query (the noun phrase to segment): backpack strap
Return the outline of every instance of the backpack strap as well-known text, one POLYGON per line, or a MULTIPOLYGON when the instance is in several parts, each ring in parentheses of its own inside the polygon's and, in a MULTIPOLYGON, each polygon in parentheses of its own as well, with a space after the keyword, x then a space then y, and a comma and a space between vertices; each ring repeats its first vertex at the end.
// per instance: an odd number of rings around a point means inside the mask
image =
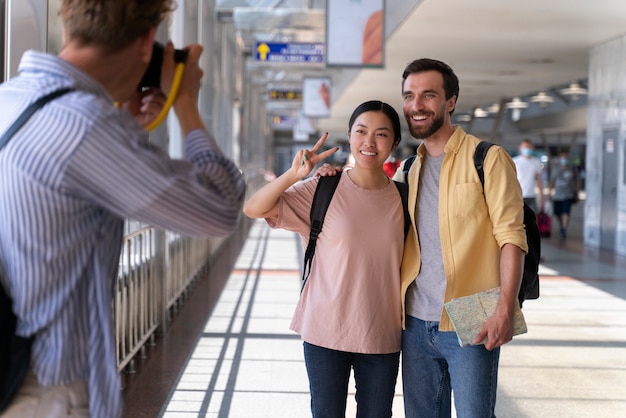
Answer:
POLYGON ((316 242, 318 237, 321 232, 325 216, 327 210, 336 188, 341 178, 341 173, 333 176, 320 176, 313 199, 310 214, 310 218, 311 228, 309 236, 309 240, 305 251, 303 275, 302 280, 302 290, 310 274, 312 260, 315 252, 316 242))
POLYGON ((411 226, 410 215, 408 211, 408 194, 409 184, 408 177, 409 171, 415 160, 418 154, 414 154, 406 159, 402 166, 404 178, 404 185, 396 181, 396 185, 401 195, 404 210, 405 224, 405 239, 411 226))
MULTIPOLYGON (((525 299, 537 299, 539 296, 539 284, 538 269, 541 255, 541 248, 540 235, 536 221, 536 216, 530 207, 525 202, 523 205, 524 217, 523 222, 525 227, 528 246, 528 250, 522 268, 522 279, 518 296, 518 301, 521 307, 525 299)), ((481 141, 477 146, 474 155, 474 164, 484 190, 484 162, 488 149, 495 144, 486 141, 481 141)))
POLYGON ((484 190, 484 161, 486 157, 488 151, 491 146, 496 145, 488 141, 481 141, 477 146, 474 155, 474 164, 478 174, 481 183, 484 190))
POLYGON ((417 155, 414 154, 406 159, 403 165, 404 183, 408 184, 408 174, 411 167, 414 162, 417 155))
POLYGON ((404 183, 396 181, 394 182, 400 194, 403 208, 404 218, 404 233, 406 237, 410 228, 411 224, 410 216, 408 210, 408 183, 404 183))
MULTIPOLYGON (((317 239, 322 230, 325 215, 341 177, 341 175, 333 176, 321 176, 314 195, 310 213, 310 218, 311 228, 309 236, 309 240, 305 251, 303 275, 302 280, 302 290, 310 274, 313 256, 314 256, 317 239)), ((410 217, 408 211, 408 185, 401 182, 394 181, 401 198, 404 216, 404 233, 406 237, 411 224, 410 217)))
POLYGON ((23 112, 7 130, 0 139, 0 149, 4 147, 15 133, 19 130, 34 113, 41 107, 48 102, 73 90, 70 88, 64 88, 52 92, 38 99, 26 108, 23 112))

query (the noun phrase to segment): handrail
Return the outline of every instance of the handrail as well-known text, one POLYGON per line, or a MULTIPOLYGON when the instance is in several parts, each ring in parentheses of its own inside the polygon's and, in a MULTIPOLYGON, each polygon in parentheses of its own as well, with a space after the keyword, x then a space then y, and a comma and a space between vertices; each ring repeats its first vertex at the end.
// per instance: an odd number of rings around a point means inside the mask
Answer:
POLYGON ((165 332, 168 320, 185 298, 192 283, 204 273, 212 257, 223 243, 224 238, 206 239, 193 238, 166 231, 162 231, 148 225, 130 225, 131 221, 127 221, 125 237, 123 243, 113 302, 114 306, 117 365, 119 371, 135 372, 135 358, 145 356, 145 346, 155 344, 155 336, 159 329, 165 332))

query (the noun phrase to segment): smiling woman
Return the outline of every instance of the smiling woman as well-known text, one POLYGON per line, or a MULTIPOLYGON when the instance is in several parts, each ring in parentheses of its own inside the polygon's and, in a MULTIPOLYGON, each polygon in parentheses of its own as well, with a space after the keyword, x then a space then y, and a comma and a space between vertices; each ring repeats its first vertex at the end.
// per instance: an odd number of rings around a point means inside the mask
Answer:
POLYGON ((399 117, 393 108, 384 102, 376 101, 368 101, 356 108, 349 122, 348 136, 352 155, 355 157, 354 166, 349 174, 351 179, 360 187, 367 189, 375 189, 383 187, 389 183, 388 176, 384 173, 383 166, 391 153, 397 146, 400 141, 400 124, 399 117))
MULTIPOLYGON (((348 380, 353 367, 358 390, 358 409, 369 410, 373 417, 390 417, 398 372, 401 339, 400 268, 404 244, 404 211, 399 189, 384 173, 383 164, 400 141, 400 119, 395 110, 384 102, 373 100, 361 104, 353 112, 348 125, 348 134, 355 166, 340 177, 327 209, 324 226, 317 238, 316 252, 310 265, 309 275, 303 286, 290 328, 299 334, 304 342, 304 356, 309 380, 312 416, 345 416, 348 380)), ((243 207, 248 217, 265 218, 270 227, 285 229, 299 233, 305 245, 310 240, 312 204, 318 197, 320 177, 311 177, 301 182, 321 160, 333 153, 336 148, 317 154, 329 134, 324 134, 311 150, 302 150, 297 153, 289 170, 254 194, 243 207)))

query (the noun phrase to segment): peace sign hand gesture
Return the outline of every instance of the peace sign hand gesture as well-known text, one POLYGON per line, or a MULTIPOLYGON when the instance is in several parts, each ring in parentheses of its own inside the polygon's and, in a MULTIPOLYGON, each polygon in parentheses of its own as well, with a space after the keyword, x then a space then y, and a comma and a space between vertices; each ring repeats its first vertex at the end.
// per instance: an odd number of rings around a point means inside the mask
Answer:
POLYGON ((313 169, 317 163, 336 152, 340 148, 336 147, 318 154, 319 150, 323 145, 329 134, 325 133, 318 141, 311 150, 302 150, 297 153, 293 161, 291 168, 282 174, 277 178, 264 186, 251 196, 244 206, 244 213, 251 218, 271 218, 279 215, 279 200, 281 196, 289 187, 298 182, 309 174, 313 169))
POLYGON ((306 149, 300 151, 296 154, 292 163, 292 167, 298 178, 303 178, 309 175, 318 162, 323 160, 338 151, 340 147, 335 147, 318 154, 319 149, 322 147, 328 136, 328 133, 324 133, 311 150, 306 149))

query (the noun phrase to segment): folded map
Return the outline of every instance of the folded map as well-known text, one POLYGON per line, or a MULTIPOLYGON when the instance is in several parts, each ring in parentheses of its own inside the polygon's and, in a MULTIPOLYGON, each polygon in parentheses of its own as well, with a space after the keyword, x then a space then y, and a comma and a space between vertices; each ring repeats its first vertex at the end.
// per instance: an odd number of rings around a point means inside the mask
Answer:
MULTIPOLYGON (((486 321, 494 314, 499 296, 500 292, 500 287, 467 296, 454 299, 444 305, 450 319, 456 331, 461 346, 470 346, 481 330, 486 321)), ((514 336, 527 332, 527 325, 518 303, 517 305, 514 318, 514 336)), ((484 344, 486 339, 479 343, 484 344)))

